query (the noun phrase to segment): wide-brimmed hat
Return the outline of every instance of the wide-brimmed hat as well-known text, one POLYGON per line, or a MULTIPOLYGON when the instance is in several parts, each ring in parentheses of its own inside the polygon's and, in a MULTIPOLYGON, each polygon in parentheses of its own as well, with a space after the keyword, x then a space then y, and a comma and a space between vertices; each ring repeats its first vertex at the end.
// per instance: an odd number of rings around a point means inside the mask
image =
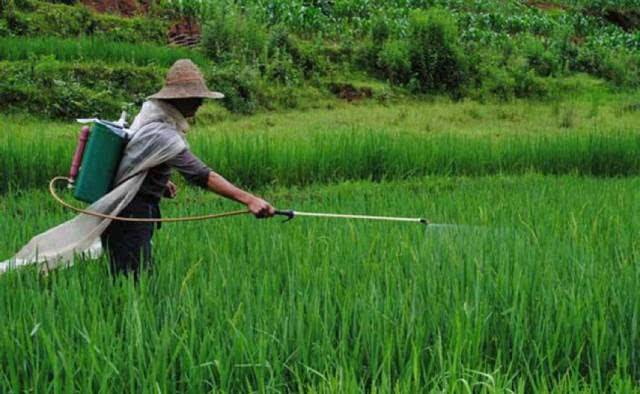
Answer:
POLYGON ((222 93, 211 91, 207 88, 203 75, 195 64, 190 59, 180 59, 175 62, 169 70, 167 74, 165 84, 160 91, 148 97, 148 99, 170 99, 193 98, 205 98, 220 99, 225 97, 222 93))

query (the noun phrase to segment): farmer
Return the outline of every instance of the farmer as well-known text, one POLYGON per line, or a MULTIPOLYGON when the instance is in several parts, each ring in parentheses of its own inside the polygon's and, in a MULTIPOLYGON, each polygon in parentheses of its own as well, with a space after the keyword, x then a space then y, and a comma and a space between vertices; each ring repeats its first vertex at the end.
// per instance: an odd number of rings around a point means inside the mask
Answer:
MULTIPOLYGON (((178 189, 169 179, 173 167, 191 184, 205 188, 225 197, 244 204, 258 219, 274 216, 274 208, 264 200, 238 188, 213 171, 185 147, 176 155, 149 170, 133 200, 119 213, 120 217, 151 218, 160 218, 159 204, 162 197, 174 198, 178 189)), ((132 132, 143 127, 154 127, 165 130, 169 133, 187 133, 189 126, 186 119, 194 116, 205 98, 218 99, 225 97, 221 93, 209 91, 202 75, 197 66, 187 59, 182 59, 175 62, 168 72, 164 87, 145 102, 140 113, 134 120, 131 127, 132 132)), ((108 253, 112 274, 131 273, 137 278, 141 269, 151 266, 151 242, 156 224, 149 222, 135 222, 113 221, 101 235, 102 246, 108 253)))

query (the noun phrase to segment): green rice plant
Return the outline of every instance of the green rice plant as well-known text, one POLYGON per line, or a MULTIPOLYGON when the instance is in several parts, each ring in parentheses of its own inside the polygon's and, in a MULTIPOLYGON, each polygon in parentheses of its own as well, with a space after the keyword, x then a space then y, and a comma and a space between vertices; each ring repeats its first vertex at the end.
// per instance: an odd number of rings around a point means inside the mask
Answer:
MULTIPOLYGON (((533 171, 549 174, 578 174, 600 176, 633 176, 640 172, 640 140, 636 128, 636 113, 632 111, 619 112, 619 103, 629 103, 628 99, 602 95, 598 115, 594 117, 591 100, 559 104, 517 102, 512 104, 444 103, 418 103, 387 107, 383 105, 345 106, 330 110, 303 111, 276 115, 268 113, 246 118, 231 118, 215 124, 198 123, 188 137, 193 151, 214 169, 234 181, 246 186, 257 187, 274 184, 289 186, 345 180, 393 180, 428 175, 461 175, 520 174, 533 171)), ((6 117, 0 135, 0 192, 13 188, 44 187, 53 176, 66 174, 76 142, 79 125, 72 123, 50 122, 20 117, 6 117)))
MULTIPOLYGON (((298 218, 284 225, 276 219, 257 222, 249 217, 164 226, 155 237, 155 270, 136 285, 126 278, 109 279, 105 261, 80 261, 73 267, 41 276, 33 268, 0 276, 0 391, 19 391, 26 389, 92 391, 221 391, 421 392, 426 391, 466 391, 573 392, 636 391, 639 377, 637 320, 640 304, 636 296, 639 218, 629 213, 637 198, 638 179, 597 179, 580 177, 528 175, 520 177, 433 177, 390 183, 349 182, 337 185, 263 190, 263 195, 279 207, 303 210, 425 216, 435 223, 453 223, 461 226, 446 227, 298 218)), ((15 192, 0 199, 0 256, 7 257, 33 235, 73 215, 57 206, 44 192, 15 192)), ((198 191, 182 190, 180 199, 163 203, 164 216, 174 216, 236 209, 237 205, 198 191)))
POLYGON ((101 62, 107 64, 116 64, 127 63, 140 66, 155 65, 168 68, 177 60, 183 58, 188 58, 201 67, 206 69, 209 65, 208 61, 203 55, 196 51, 182 48, 173 48, 148 44, 133 44, 109 41, 104 39, 91 37, 70 39, 50 37, 0 37, 0 60, 15 61, 51 56, 57 60, 68 62, 101 62))
MULTIPOLYGON (((288 185, 300 185, 354 179, 382 180, 399 179, 427 175, 459 175, 519 174, 534 170, 548 175, 574 173, 599 176, 627 176, 640 174, 640 138, 632 133, 613 136, 594 133, 582 135, 501 138, 495 141, 479 138, 472 139, 454 134, 440 134, 424 137, 407 135, 403 136, 369 129, 355 130, 342 129, 315 135, 284 144, 279 139, 265 134, 239 138, 226 135, 206 137, 199 135, 191 140, 194 152, 215 169, 232 180, 244 186, 259 187, 271 184, 288 185)), ((7 134, 0 155, 5 173, 1 183, 4 191, 11 187, 44 186, 47 180, 56 175, 65 174, 75 145, 74 130, 67 130, 53 146, 49 140, 33 141, 29 144, 20 143, 20 136, 12 133, 7 134)))

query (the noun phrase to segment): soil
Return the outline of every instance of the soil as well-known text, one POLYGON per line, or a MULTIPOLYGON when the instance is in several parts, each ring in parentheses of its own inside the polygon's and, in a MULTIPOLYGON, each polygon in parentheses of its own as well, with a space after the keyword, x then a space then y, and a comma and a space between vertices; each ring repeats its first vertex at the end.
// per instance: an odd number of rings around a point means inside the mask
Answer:
MULTIPOLYGON (((640 29, 640 11, 636 9, 634 10, 627 10, 611 8, 602 11, 587 10, 586 12, 591 15, 600 17, 611 23, 616 25, 627 31, 632 31, 640 29)), ((566 10, 565 6, 541 0, 529 0, 525 3, 529 6, 547 11, 560 10, 566 10)))
POLYGON ((128 17, 146 14, 149 8, 149 0, 81 0, 84 5, 97 12, 102 13, 110 13, 128 17))
POLYGON ((183 17, 172 25, 168 33, 170 37, 184 34, 189 35, 200 35, 201 33, 200 26, 195 19, 183 17))
POLYGON ((615 24, 620 27, 626 31, 632 31, 640 28, 640 11, 636 10, 623 10, 609 9, 604 12, 604 18, 611 23, 615 24))
POLYGON ((330 83, 328 86, 330 91, 334 94, 339 98, 344 99, 350 102, 352 101, 370 98, 373 96, 373 90, 369 87, 357 87, 351 84, 347 83, 330 83))

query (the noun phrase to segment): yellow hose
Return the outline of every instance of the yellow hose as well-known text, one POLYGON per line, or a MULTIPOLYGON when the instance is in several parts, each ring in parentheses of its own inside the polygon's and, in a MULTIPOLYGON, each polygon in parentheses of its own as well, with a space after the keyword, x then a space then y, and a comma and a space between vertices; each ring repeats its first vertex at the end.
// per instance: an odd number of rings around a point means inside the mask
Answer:
POLYGON ((70 205, 57 195, 55 188, 56 182, 63 180, 70 184, 71 179, 67 177, 57 176, 52 179, 49 184, 49 190, 53 198, 60 204, 65 207, 74 211, 96 217, 120 221, 133 222, 174 222, 197 221, 222 218, 252 213, 248 210, 241 210, 228 212, 217 214, 212 214, 196 216, 169 218, 130 218, 114 216, 90 211, 70 205))

